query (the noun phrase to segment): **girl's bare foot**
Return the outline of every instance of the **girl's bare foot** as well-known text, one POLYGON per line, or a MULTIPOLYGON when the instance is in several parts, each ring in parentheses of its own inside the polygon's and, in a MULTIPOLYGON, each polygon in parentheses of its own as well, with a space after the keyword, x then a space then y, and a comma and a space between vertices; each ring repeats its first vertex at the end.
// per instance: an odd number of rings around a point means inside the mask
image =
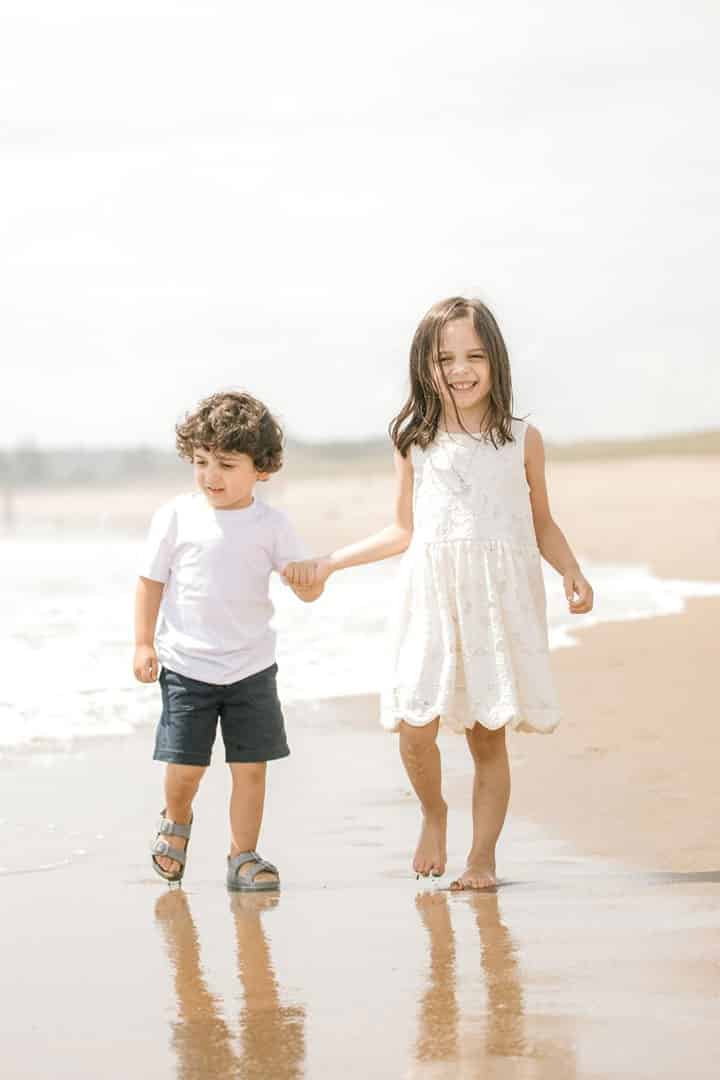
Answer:
POLYGON ((423 810, 423 822, 420 837, 413 861, 413 869, 416 873, 425 877, 429 875, 438 876, 444 874, 446 862, 447 805, 443 802, 438 810, 432 812, 423 810))
POLYGON ((497 884, 494 861, 469 861, 465 870, 458 878, 451 882, 449 887, 451 891, 493 889, 497 884))

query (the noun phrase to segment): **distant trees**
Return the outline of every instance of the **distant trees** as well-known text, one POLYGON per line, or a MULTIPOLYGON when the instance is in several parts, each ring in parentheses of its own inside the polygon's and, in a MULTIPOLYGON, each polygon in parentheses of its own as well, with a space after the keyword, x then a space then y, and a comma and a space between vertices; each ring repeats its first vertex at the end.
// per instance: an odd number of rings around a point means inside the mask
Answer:
MULTIPOLYGON (((10 491, 28 487, 57 487, 71 485, 121 485, 135 481, 152 482, 169 480, 188 475, 189 466, 179 458, 174 448, 166 450, 143 445, 117 448, 57 448, 39 447, 33 442, 25 442, 14 447, 0 450, 0 491, 10 491)), ((316 473, 345 467, 349 462, 362 462, 390 467, 389 445, 385 440, 315 444, 303 443, 288 439, 284 463, 290 468, 316 473)))
POLYGON ((109 449, 87 448, 40 448, 33 443, 24 443, 14 448, 0 450, 0 491, 7 493, 20 488, 70 485, 119 484, 139 478, 150 480, 176 476, 187 469, 174 452, 144 447, 109 449))

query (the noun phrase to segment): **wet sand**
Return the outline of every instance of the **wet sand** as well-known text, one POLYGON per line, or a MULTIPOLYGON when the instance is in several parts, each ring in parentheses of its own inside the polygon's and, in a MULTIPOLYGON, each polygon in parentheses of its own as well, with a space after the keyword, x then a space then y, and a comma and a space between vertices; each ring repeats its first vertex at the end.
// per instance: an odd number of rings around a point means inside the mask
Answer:
MULTIPOLYGON (((519 811, 543 783, 530 758, 546 739, 514 739, 516 798, 499 854, 503 884, 495 894, 455 895, 417 881, 407 867, 419 821, 391 736, 367 725, 376 701, 361 699, 288 714, 294 755, 272 767, 261 851, 282 866, 283 890, 277 898, 227 894, 223 879, 228 779, 219 754, 200 791, 185 888, 169 889, 149 870, 147 836, 160 804, 161 767, 150 761, 150 733, 55 754, 3 759, 0 778, 12 819, 6 822, 1 926, 4 1077, 125 1077, 136 1072, 157 1078, 434 1077, 590 1078, 715 1076, 720 1044, 717 1011, 720 873, 699 858, 687 872, 663 873, 647 854, 639 864, 590 855, 589 830, 552 819, 561 799, 533 804, 531 818, 519 811)), ((450 816, 450 871, 460 868, 469 838, 467 810, 471 776, 463 739, 448 735, 442 741, 450 816)), ((574 802, 564 759, 556 763, 555 784, 574 802)))
MULTIPOLYGON (((374 697, 287 710, 293 756, 272 767, 261 852, 281 866, 284 889, 278 898, 228 895, 223 879, 228 781, 219 755, 201 788, 185 888, 169 890, 150 870, 146 848, 161 797, 161 767, 150 761, 151 733, 71 747, 68 751, 0 757, 3 847, 0 860, 3 1075, 10 1078, 154 1076, 184 1078, 481 1077, 544 1080, 716 1076, 720 1044, 717 971, 720 964, 720 861, 717 850, 719 732, 714 664, 720 601, 697 600, 682 615, 579 631, 580 646, 553 654, 566 721, 555 735, 512 737, 514 799, 498 857, 502 883, 496 894, 455 895, 417 881, 408 870, 419 817, 391 737, 377 727, 374 697)), ((637 464, 562 464, 550 472, 555 513, 578 550, 595 559, 645 562, 663 576, 717 578, 718 497, 709 497, 714 461, 637 464)), ((469 841, 470 764, 463 738, 442 736, 450 821, 449 877, 461 867, 469 841)), ((356 525, 339 510, 335 528, 352 532, 356 525)))

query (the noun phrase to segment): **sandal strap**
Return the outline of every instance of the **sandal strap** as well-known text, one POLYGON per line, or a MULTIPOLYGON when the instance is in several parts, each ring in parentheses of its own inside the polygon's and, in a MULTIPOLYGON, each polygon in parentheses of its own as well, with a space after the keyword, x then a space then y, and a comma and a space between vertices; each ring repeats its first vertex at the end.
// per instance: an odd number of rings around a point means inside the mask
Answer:
POLYGON ((173 847, 165 840, 158 838, 154 843, 151 849, 152 855, 158 855, 165 856, 177 862, 182 866, 186 861, 186 854, 184 850, 178 849, 173 847))
POLYGON ((253 882, 258 874, 265 871, 279 875, 277 867, 261 857, 256 851, 249 851, 240 853, 228 859, 228 868, 230 873, 249 882, 253 882), (250 870, 243 874, 240 873, 241 867, 249 863, 254 864, 250 870))
POLYGON ((178 836, 189 840, 192 828, 192 821, 188 824, 180 824, 172 821, 164 816, 161 816, 158 821, 156 830, 158 834, 163 835, 178 836))

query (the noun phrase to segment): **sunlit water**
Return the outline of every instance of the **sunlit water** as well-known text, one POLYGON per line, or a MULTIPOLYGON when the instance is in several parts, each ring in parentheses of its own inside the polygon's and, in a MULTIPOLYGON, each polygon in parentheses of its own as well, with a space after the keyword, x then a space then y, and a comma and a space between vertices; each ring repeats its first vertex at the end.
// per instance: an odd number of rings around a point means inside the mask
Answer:
MULTIPOLYGON (((5 540, 0 561, 0 629, 3 675, 0 685, 0 748, 44 748, 73 738, 125 733, 157 721, 158 689, 136 683, 131 672, 133 599, 141 542, 96 536, 69 540, 5 540)), ((279 686, 285 703, 372 693, 380 688, 389 589, 397 569, 397 560, 349 570, 332 579, 320 603, 304 605, 274 576, 272 588, 278 634, 279 686)), ((545 567, 551 644, 553 648, 573 645, 572 630, 601 622, 640 619, 681 612, 688 597, 720 595, 720 583, 659 580, 643 567, 584 564, 596 590, 596 607, 592 616, 570 617, 559 576, 545 567)))

